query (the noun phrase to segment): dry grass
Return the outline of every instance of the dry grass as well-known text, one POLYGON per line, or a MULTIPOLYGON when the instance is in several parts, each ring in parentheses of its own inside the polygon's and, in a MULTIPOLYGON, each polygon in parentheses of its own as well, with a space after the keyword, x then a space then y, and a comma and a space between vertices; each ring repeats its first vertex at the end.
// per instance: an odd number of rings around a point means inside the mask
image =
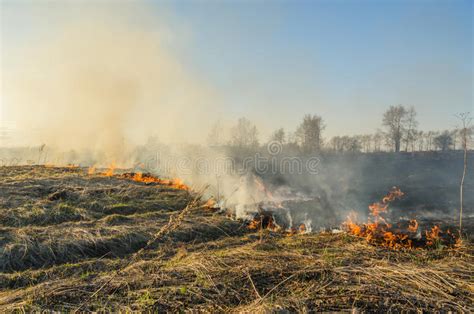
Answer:
POLYGON ((111 178, 87 177, 81 169, 33 168, 2 168, 2 215, 0 221, 0 262, 3 272, 0 276, 0 311, 29 311, 52 310, 72 311, 83 305, 82 309, 102 312, 141 311, 266 312, 283 310, 296 311, 394 311, 445 311, 468 312, 473 310, 474 277, 472 244, 468 241, 461 250, 429 250, 393 251, 368 245, 364 241, 345 234, 323 233, 288 237, 266 231, 262 235, 248 232, 240 223, 202 209, 191 210, 187 216, 179 215, 192 198, 187 192, 111 178), (68 203, 68 210, 56 209, 60 219, 28 218, 28 211, 41 205, 46 214, 58 207, 58 203, 68 203), (170 222, 170 217, 181 217, 179 227, 155 237, 170 222), (69 208, 77 209, 79 216, 70 215, 69 208), (68 191, 55 196, 50 195, 59 191, 68 191))

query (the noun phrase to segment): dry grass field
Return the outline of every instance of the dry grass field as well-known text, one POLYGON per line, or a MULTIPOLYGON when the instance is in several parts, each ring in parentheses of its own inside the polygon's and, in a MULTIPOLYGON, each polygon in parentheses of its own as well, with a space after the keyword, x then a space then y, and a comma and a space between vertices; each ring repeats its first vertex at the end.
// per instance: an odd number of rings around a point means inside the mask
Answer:
POLYGON ((273 312, 300 311, 332 311, 393 312, 442 311, 473 312, 474 287, 473 244, 467 239, 463 247, 455 249, 443 247, 434 249, 392 250, 367 244, 365 240, 343 233, 317 233, 289 236, 278 232, 248 230, 246 222, 231 219, 224 214, 207 209, 194 193, 165 184, 137 182, 118 175, 108 177, 98 174, 88 175, 87 169, 32 166, 0 167, 0 311, 96 311, 100 312, 133 311, 273 312))

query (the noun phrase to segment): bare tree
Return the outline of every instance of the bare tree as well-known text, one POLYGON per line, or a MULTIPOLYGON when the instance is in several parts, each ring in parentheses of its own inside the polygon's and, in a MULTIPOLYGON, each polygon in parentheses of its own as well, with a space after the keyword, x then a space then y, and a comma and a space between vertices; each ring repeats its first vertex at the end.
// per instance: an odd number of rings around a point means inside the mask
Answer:
POLYGON ((422 131, 414 130, 413 130, 411 138, 410 145, 411 152, 413 152, 415 151, 415 147, 419 137, 420 137, 420 132, 422 131))
POLYGON ((420 130, 417 135, 417 140, 416 138, 418 148, 417 149, 418 151, 422 151, 424 150, 425 138, 425 133, 421 130, 420 130))
POLYGON ((275 141, 281 143, 279 144, 284 144, 285 142, 286 136, 285 132, 283 128, 280 128, 278 129, 272 133, 271 138, 270 136, 270 141, 275 141))
POLYGON ((450 148, 453 144, 453 140, 450 132, 446 130, 439 135, 434 138, 434 143, 435 147, 436 147, 443 151, 449 150, 450 148))
POLYGON ((219 146, 224 144, 225 140, 224 129, 221 124, 218 120, 213 126, 210 131, 208 135, 207 142, 209 146, 219 146))
POLYGON ((381 146, 383 138, 383 133, 382 131, 378 129, 374 135, 373 137, 374 147, 374 151, 376 152, 381 151, 381 146))
POLYGON ((297 146, 297 141, 298 141, 297 137, 296 132, 289 132, 287 136, 287 143, 290 144, 297 146))
POLYGON ((469 112, 461 113, 456 116, 460 119, 461 123, 461 132, 462 146, 464 151, 463 160, 463 171, 461 180, 460 185, 460 203, 459 224, 459 232, 460 238, 462 235, 462 225, 463 205, 463 201, 464 183, 467 170, 467 146, 468 138, 470 135, 470 126, 472 119, 469 112))
POLYGON ((416 112, 414 106, 410 106, 408 110, 407 111, 406 118, 406 122, 405 147, 405 151, 409 152, 408 151, 409 145, 413 142, 417 132, 416 128, 418 125, 418 123, 416 119, 416 112))
POLYGON ((349 137, 351 136, 345 136, 344 139, 344 149, 349 152, 360 152, 362 148, 361 141, 360 143, 359 137, 355 136, 349 137))
POLYGON ((367 144, 362 142, 365 138, 365 141, 368 137, 364 135, 362 136, 336 136, 332 138, 329 143, 332 150, 339 153, 346 152, 359 152, 363 149, 367 149, 367 144))
POLYGON ((295 134, 303 150, 304 151, 310 153, 320 151, 322 144, 322 132, 325 127, 322 119, 320 116, 308 114, 304 116, 303 121, 299 126, 295 134))
POLYGON ((400 152, 400 147, 401 141, 406 127, 408 111, 404 106, 400 105, 396 106, 392 106, 384 113, 383 120, 383 124, 386 129, 387 142, 391 144, 394 148, 394 152, 400 152))
POLYGON ((429 151, 433 150, 433 140, 438 134, 437 132, 433 131, 429 131, 425 133, 426 143, 426 150, 429 151))
POLYGON ((461 138, 462 134, 461 130, 457 128, 455 128, 455 129, 451 131, 451 135, 453 140, 453 150, 456 150, 456 145, 459 139, 462 142, 461 138))
POLYGON ((342 152, 343 150, 343 142, 341 137, 339 136, 335 136, 333 137, 332 137, 329 143, 329 144, 331 148, 334 152, 342 152))
POLYGON ((248 119, 244 118, 240 118, 238 121, 236 126, 231 129, 231 145, 238 147, 254 147, 258 146, 258 132, 256 126, 251 123, 248 119))
POLYGON ((361 149, 366 153, 368 153, 371 149, 372 136, 370 135, 360 135, 355 137, 359 144, 360 148, 361 149))

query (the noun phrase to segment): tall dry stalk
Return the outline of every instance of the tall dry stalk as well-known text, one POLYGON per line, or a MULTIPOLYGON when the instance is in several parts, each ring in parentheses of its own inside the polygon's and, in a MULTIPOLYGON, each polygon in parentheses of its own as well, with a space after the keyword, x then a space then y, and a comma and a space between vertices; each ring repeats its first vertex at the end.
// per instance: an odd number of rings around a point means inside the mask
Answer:
POLYGON ((469 134, 468 133, 468 129, 472 120, 469 112, 465 112, 467 113, 462 113, 457 115, 458 119, 460 119, 462 124, 461 135, 462 145, 464 153, 463 160, 463 171, 460 186, 460 201, 459 224, 459 235, 461 239, 462 233, 462 225, 463 205, 463 201, 464 183, 467 170, 467 142, 469 134))

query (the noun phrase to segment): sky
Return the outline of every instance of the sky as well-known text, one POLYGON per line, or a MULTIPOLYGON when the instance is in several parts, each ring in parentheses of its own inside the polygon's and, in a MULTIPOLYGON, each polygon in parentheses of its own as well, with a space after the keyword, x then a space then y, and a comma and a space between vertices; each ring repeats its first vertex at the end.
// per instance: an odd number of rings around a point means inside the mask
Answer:
MULTIPOLYGON (((218 116, 225 120, 248 117, 260 127, 262 137, 280 126, 293 131, 306 113, 321 115, 326 123, 325 136, 370 133, 381 127, 381 117, 388 106, 401 104, 416 106, 421 129, 446 129, 456 126, 455 113, 473 111, 473 1, 400 0, 372 1, 357 0, 309 1, 259 1, 255 0, 217 1, 108 1, 104 0, 28 1, 1 0, 1 36, 2 72, 15 67, 17 51, 26 49, 61 29, 61 25, 73 15, 76 19, 97 9, 112 13, 127 11, 131 7, 146 11, 150 19, 133 18, 133 10, 123 19, 123 23, 138 24, 151 31, 159 30, 164 36, 164 44, 176 57, 185 69, 218 93, 218 116)), ((1 120, 9 121, 12 104, 2 98, 1 120)))

